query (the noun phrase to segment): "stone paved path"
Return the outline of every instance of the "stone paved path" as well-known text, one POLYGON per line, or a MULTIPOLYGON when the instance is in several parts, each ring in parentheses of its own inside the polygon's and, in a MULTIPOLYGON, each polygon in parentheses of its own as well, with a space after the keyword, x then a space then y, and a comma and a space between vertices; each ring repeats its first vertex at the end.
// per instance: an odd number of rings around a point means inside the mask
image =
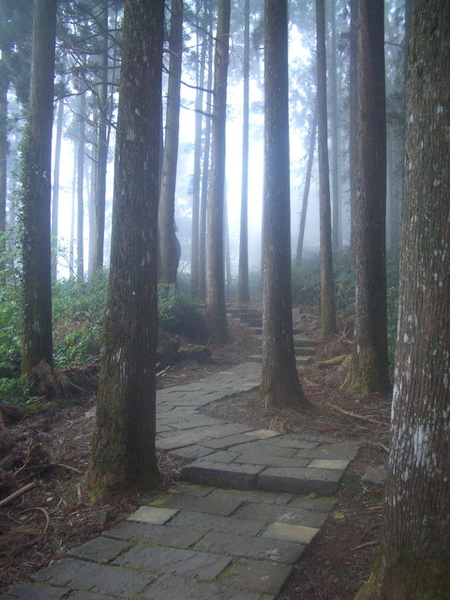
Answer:
POLYGON ((158 391, 158 448, 190 460, 181 473, 185 483, 156 498, 151 504, 141 507, 124 521, 91 541, 71 550, 66 557, 35 574, 30 583, 14 586, 0 596, 0 600, 110 600, 114 599, 151 600, 273 600, 290 574, 292 567, 324 524, 334 504, 331 496, 337 489, 340 479, 360 446, 354 442, 335 442, 322 438, 300 435, 283 435, 269 430, 255 430, 247 426, 225 422, 202 413, 202 408, 213 401, 259 385, 261 367, 254 363, 246 363, 210 377, 203 381, 158 391))

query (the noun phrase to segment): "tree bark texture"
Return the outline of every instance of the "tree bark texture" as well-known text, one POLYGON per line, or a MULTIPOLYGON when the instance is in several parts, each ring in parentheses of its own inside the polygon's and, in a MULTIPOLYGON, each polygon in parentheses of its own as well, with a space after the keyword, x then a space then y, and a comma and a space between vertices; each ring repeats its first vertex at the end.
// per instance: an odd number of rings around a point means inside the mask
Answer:
POLYGON ((357 139, 358 151, 358 180, 355 213, 355 270, 356 274, 355 327, 355 342, 352 363, 348 379, 349 385, 367 392, 386 392, 390 390, 388 367, 387 326, 386 244, 386 123, 385 100, 384 33, 384 0, 359 0, 358 8, 357 55, 357 83, 358 125, 357 139))
POLYGON ((225 306, 224 240, 224 203, 225 181, 226 133, 226 107, 229 54, 230 21, 231 5, 230 0, 219 0, 215 55, 212 136, 212 159, 207 215, 206 264, 206 316, 211 336, 219 342, 224 342, 228 340, 228 329, 225 306))
POLYGON ((159 194, 161 116, 161 85, 164 0, 126 0, 123 30, 123 54, 120 85, 116 151, 111 262, 105 332, 105 347, 101 370, 97 402, 97 415, 92 458, 87 481, 94 499, 101 500, 124 489, 150 488, 156 484, 158 477, 155 448, 156 358, 157 334, 157 222, 159 194))
POLYGON ((328 148, 328 133, 326 67, 325 22, 325 9, 324 0, 316 0, 317 50, 317 96, 319 183, 320 207, 320 254, 321 306, 321 320, 322 336, 328 337, 333 335, 337 332, 334 283, 331 216, 330 182, 328 148))
POLYGON ((159 282, 166 284, 176 284, 177 273, 180 256, 180 248, 175 229, 175 198, 178 150, 180 101, 180 91, 182 67, 183 37, 183 0, 172 0, 171 7, 171 27, 169 41, 169 50, 170 54, 168 91, 167 98, 165 135, 162 170, 158 228, 159 244, 159 282))
POLYGON ((32 67, 28 122, 23 145, 22 164, 23 239, 22 243, 24 306, 22 365, 23 372, 27 374, 42 361, 53 364, 52 329, 51 269, 51 227, 50 222, 51 200, 51 149, 53 114, 53 104, 56 22, 56 0, 36 0, 34 4, 33 25, 32 67))
POLYGON ((289 126, 288 103, 288 20, 286 0, 266 0, 265 5, 265 150, 262 243, 263 291, 263 356, 261 393, 267 405, 298 405, 306 402, 297 372, 293 339, 291 277, 290 193, 289 126))
POLYGON ((448 600, 450 596, 450 460, 449 443, 450 421, 450 273, 449 266, 450 244, 450 179, 448 155, 450 123, 450 81, 447 74, 450 61, 450 2, 446 0, 413 0, 407 91, 405 182, 405 197, 400 275, 400 307, 394 387, 388 481, 379 560, 369 581, 357 596, 358 600, 448 600))

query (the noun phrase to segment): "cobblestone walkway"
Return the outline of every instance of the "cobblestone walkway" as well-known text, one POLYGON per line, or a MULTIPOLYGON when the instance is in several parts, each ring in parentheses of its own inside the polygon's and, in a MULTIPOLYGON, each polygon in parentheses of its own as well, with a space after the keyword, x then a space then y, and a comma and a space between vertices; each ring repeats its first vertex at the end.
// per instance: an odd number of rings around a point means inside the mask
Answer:
POLYGON ((158 448, 190 461, 182 471, 183 484, 156 498, 151 504, 141 507, 124 521, 91 541, 71 550, 66 557, 35 574, 30 583, 14 586, 0 596, 0 600, 110 600, 115 599, 146 600, 274 600, 306 546, 320 531, 334 505, 332 497, 346 468, 360 446, 354 442, 335 442, 322 438, 300 435, 286 435, 219 420, 202 413, 202 408, 214 401, 259 385, 261 366, 254 363, 247 363, 215 375, 203 381, 158 391, 158 448))

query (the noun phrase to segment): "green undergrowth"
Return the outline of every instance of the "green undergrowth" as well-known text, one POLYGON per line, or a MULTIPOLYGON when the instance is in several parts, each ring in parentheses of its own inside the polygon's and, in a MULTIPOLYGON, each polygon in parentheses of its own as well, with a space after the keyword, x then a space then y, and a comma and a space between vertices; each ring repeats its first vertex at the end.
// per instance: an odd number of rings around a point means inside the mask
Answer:
MULTIPOLYGON (((103 343, 103 325, 107 296, 108 272, 104 270, 96 273, 86 281, 80 281, 74 278, 60 281, 54 284, 52 294, 54 359, 56 370, 74 366, 83 367, 98 360, 103 343)), ((29 395, 26 378, 21 375, 22 311, 22 297, 20 280, 8 278, 3 286, 0 286, 0 404, 26 404, 29 400, 29 395)), ((206 342, 206 327, 203 319, 193 298, 187 294, 179 291, 173 286, 159 286, 158 297, 159 327, 168 334, 181 336, 186 340, 201 343, 206 342)))

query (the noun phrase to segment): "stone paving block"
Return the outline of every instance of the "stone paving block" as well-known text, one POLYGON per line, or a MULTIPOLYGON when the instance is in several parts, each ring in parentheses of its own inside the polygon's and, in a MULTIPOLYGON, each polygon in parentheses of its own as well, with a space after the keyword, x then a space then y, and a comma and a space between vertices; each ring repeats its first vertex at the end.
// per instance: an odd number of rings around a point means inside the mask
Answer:
POLYGON ((119 567, 94 563, 69 558, 65 558, 34 574, 32 580, 44 582, 59 586, 65 586, 69 589, 103 593, 115 597, 129 599, 136 595, 155 579, 155 574, 141 573, 119 567))
POLYGON ((176 425, 179 430, 184 430, 191 429, 199 427, 208 427, 216 425, 217 420, 213 418, 206 415, 202 415, 198 413, 194 413, 192 416, 177 423, 176 425))
POLYGON ((188 548, 198 541, 204 534, 204 532, 177 527, 169 527, 157 525, 151 525, 135 522, 122 522, 112 529, 105 532, 103 535, 109 538, 115 538, 123 540, 130 540, 144 542, 148 542, 159 545, 184 549, 188 548))
POLYGON ((339 480, 343 473, 341 470, 332 470, 307 468, 292 469, 294 468, 281 468, 269 467, 259 474, 258 479, 258 487, 263 490, 272 491, 274 490, 305 495, 312 493, 320 495, 331 495, 337 491, 339 480))
POLYGON ((93 593, 84 591, 77 591, 75 594, 70 596, 70 600, 112 600, 112 596, 106 596, 102 594, 93 593))
POLYGON ((350 461, 342 459, 314 459, 308 464, 308 468, 329 469, 336 469, 345 470, 348 465, 350 461))
POLYGON ((240 505, 240 501, 236 500, 233 498, 216 498, 215 501, 211 501, 208 496, 206 497, 196 497, 188 494, 178 493, 180 494, 173 493, 175 494, 168 494, 160 499, 158 499, 158 503, 164 503, 164 506, 168 508, 188 510, 223 516, 228 516, 235 512, 240 505))
MULTIPOLYGON (((316 459, 326 459, 324 458, 337 459, 352 460, 355 456, 361 445, 360 442, 355 442, 351 441, 349 442, 322 443, 316 448, 313 454, 308 454, 308 457, 316 459)), ((306 457, 306 452, 299 452, 298 457, 306 457)))
POLYGON ((300 525, 294 525, 290 523, 273 523, 261 534, 263 538, 270 538, 280 540, 286 540, 291 542, 295 542, 306 545, 310 543, 320 530, 320 528, 316 528, 300 525))
POLYGON ((335 501, 323 498, 310 498, 301 496, 299 497, 294 497, 290 504, 292 508, 293 507, 316 511, 321 512, 331 512, 335 505, 335 501))
POLYGON ((184 482, 180 482, 176 488, 169 489, 167 493, 171 494, 180 495, 180 494, 193 496, 204 497, 215 491, 217 488, 211 486, 192 484, 184 482))
POLYGON ((218 499, 231 498, 242 503, 278 505, 285 505, 291 501, 294 497, 292 494, 287 494, 272 492, 250 491, 214 488, 209 497, 210 500, 214 502, 218 499))
POLYGON ((99 537, 73 548, 68 552, 69 556, 72 556, 101 563, 107 563, 130 547, 130 545, 123 541, 115 540, 102 537, 99 537))
POLYGON ((236 533, 244 535, 256 536, 264 529, 265 523, 252 520, 237 519, 233 516, 229 517, 225 517, 203 513, 188 511, 181 511, 174 519, 167 524, 167 530, 173 527, 186 528, 191 528, 202 533, 210 531, 228 533, 236 533))
POLYGON ((242 535, 218 533, 209 533, 200 540, 195 549, 206 552, 215 552, 236 558, 249 558, 257 560, 268 560, 282 563, 291 564, 297 560, 300 554, 298 545, 290 542, 269 536, 264 537, 250 537, 242 535))
POLYGON ((241 507, 235 514, 236 518, 248 519, 250 518, 267 523, 274 522, 279 522, 291 524, 303 525, 311 527, 321 527, 327 519, 328 513, 317 511, 303 509, 296 506, 289 506, 291 505, 282 506, 263 504, 255 504, 251 503, 241 507))
POLYGON ((294 434, 282 435, 277 441, 277 444, 281 447, 290 448, 294 450, 304 450, 315 449, 319 447, 320 443, 318 440, 310 438, 309 439, 302 436, 292 435, 294 434))
POLYGON ((240 456, 239 454, 230 450, 224 451, 226 450, 219 450, 211 453, 208 457, 208 461, 216 463, 224 463, 228 464, 238 459, 240 456))
POLYGON ((28 584, 22 584, 20 585, 16 585, 8 589, 5 593, 0 595, 0 600, 61 600, 67 593, 67 588, 57 588, 28 584))
POLYGON ((152 573, 161 573, 196 578, 200 580, 213 580, 229 565, 231 561, 230 557, 221 556, 216 554, 180 549, 163 547, 146 544, 139 544, 117 559, 117 563, 121 565, 129 568, 148 571, 152 573))
POLYGON ((128 517, 128 521, 137 521, 157 525, 162 525, 175 516, 178 511, 170 508, 164 508, 152 506, 142 506, 134 513, 128 517))
POLYGON ((274 596, 246 590, 238 590, 213 583, 200 582, 173 576, 160 578, 146 590, 142 596, 142 600, 273 600, 274 596))
POLYGON ((203 434, 200 433, 198 429, 193 430, 188 430, 184 432, 174 434, 170 433, 156 436, 156 447, 161 450, 172 450, 196 444, 203 438, 203 434))
MULTIPOLYGON (((294 458, 289 458, 276 456, 256 454, 253 450, 252 452, 246 452, 242 453, 235 458, 235 463, 243 463, 261 465, 265 465, 269 467, 297 468, 309 466, 310 459, 294 458)), ((214 461, 214 455, 209 458, 214 461)))
POLYGON ((206 439, 204 443, 206 447, 213 449, 224 449, 232 447, 241 444, 245 444, 253 441, 254 437, 250 436, 250 432, 245 432, 245 433, 207 440, 206 439))
POLYGON ((228 487, 245 490, 252 489, 256 489, 258 475, 265 467, 260 465, 233 464, 228 465, 209 461, 205 458, 184 467, 181 472, 181 477, 185 480, 201 484, 211 484, 220 487, 228 487))
POLYGON ((196 460, 212 454, 213 450, 204 446, 199 445, 195 445, 187 446, 175 449, 170 451, 169 454, 172 456, 188 460, 196 460))
POLYGON ((233 562, 229 569, 226 570, 219 579, 218 582, 226 585, 230 585, 264 593, 277 595, 291 571, 291 566, 279 563, 269 561, 246 559, 241 559, 233 562))
POLYGON ((291 458, 295 456, 295 450, 287 447, 282 447, 278 442, 278 438, 273 438, 275 439, 263 440, 257 439, 245 444, 239 444, 233 447, 233 451, 250 457, 255 456, 260 457, 272 457, 276 456, 282 458, 291 458))

